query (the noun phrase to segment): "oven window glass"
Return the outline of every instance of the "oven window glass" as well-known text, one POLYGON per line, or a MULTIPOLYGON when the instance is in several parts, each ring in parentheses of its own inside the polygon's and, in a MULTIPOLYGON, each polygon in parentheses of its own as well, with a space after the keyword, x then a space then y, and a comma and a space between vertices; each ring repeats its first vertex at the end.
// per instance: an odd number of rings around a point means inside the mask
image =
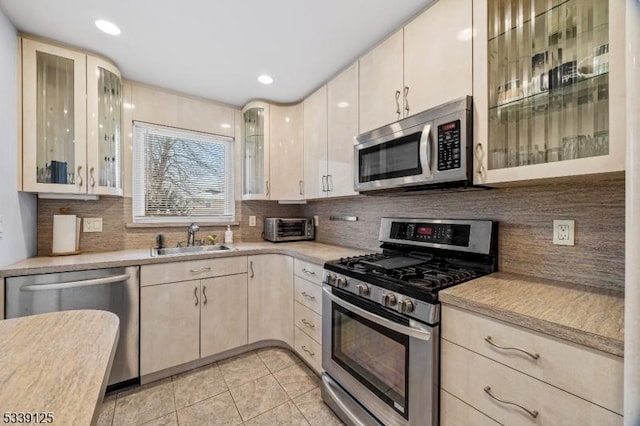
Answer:
POLYGON ((420 145, 421 131, 413 134, 384 143, 359 150, 359 180, 361 183, 373 181, 408 176, 419 175, 423 172, 420 163, 420 154, 419 149, 420 145))
POLYGON ((336 304, 332 304, 333 318, 333 330, 332 359, 397 412, 408 419, 408 409, 407 402, 409 337, 388 329, 361 317, 336 304))
POLYGON ((278 220, 277 224, 278 232, 278 237, 289 237, 306 236, 306 222, 299 220, 278 220))

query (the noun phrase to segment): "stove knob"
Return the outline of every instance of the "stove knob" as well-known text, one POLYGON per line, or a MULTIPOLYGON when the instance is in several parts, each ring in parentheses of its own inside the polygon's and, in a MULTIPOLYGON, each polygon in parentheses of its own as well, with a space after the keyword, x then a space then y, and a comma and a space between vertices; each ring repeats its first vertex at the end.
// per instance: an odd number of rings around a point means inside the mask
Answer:
POLYGON ((327 283, 333 285, 336 283, 336 275, 333 273, 328 273, 327 276, 327 283))
POLYGON ((383 305, 389 307, 396 305, 397 300, 395 295, 392 293, 388 293, 383 296, 383 305))
POLYGON ((341 288, 346 288, 348 285, 347 278, 345 277, 339 276, 335 278, 335 281, 336 287, 341 288))
POLYGON ((370 287, 366 284, 361 284, 357 285, 358 294, 361 296, 368 296, 370 293, 370 287))
POLYGON ((401 313, 410 313, 414 311, 415 307, 413 302, 409 299, 404 299, 399 301, 397 307, 397 311, 401 313))

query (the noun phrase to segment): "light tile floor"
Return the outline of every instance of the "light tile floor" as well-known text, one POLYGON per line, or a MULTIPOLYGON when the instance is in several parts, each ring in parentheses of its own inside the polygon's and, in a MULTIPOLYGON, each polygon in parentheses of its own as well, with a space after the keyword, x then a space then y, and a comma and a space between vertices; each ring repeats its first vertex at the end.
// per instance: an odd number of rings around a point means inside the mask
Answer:
POLYGON ((315 425, 330 426, 343 424, 321 400, 318 377, 291 352, 281 348, 266 348, 240 355, 156 382, 111 394, 105 397, 98 422, 98 426, 115 426, 144 425, 148 426, 199 425, 315 425))

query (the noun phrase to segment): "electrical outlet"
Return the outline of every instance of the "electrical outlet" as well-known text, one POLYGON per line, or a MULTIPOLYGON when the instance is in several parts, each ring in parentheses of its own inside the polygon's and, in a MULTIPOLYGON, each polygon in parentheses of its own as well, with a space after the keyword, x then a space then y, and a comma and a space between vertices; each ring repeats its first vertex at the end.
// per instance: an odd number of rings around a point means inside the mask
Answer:
POLYGON ((575 231, 575 220, 553 220, 553 243, 557 245, 565 245, 572 246, 574 245, 575 231))
POLYGON ((249 226, 251 227, 255 227, 256 225, 256 216, 249 216, 249 226))
POLYGON ((96 232, 103 232, 103 227, 102 218, 84 218, 83 221, 83 232, 87 233, 96 232))
POLYGON ((315 215, 317 216, 312 217, 314 218, 314 226, 317 226, 315 227, 319 226, 319 216, 315 215))

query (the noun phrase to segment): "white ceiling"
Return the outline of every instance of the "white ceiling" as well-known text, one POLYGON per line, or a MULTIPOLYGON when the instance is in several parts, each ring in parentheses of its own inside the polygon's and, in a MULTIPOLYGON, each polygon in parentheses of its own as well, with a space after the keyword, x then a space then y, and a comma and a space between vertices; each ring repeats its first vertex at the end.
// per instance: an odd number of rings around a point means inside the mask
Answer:
POLYGON ((427 0, 132 0, 0 0, 0 7, 18 30, 48 38, 93 51, 110 58, 120 69, 124 78, 238 106, 253 98, 260 98, 285 103, 299 101, 432 2, 427 0), (119 36, 110 36, 98 31, 93 22, 98 19, 106 19, 118 25, 123 33, 119 36), (264 73, 269 74, 276 80, 271 86, 264 86, 257 82, 257 76, 264 73))

